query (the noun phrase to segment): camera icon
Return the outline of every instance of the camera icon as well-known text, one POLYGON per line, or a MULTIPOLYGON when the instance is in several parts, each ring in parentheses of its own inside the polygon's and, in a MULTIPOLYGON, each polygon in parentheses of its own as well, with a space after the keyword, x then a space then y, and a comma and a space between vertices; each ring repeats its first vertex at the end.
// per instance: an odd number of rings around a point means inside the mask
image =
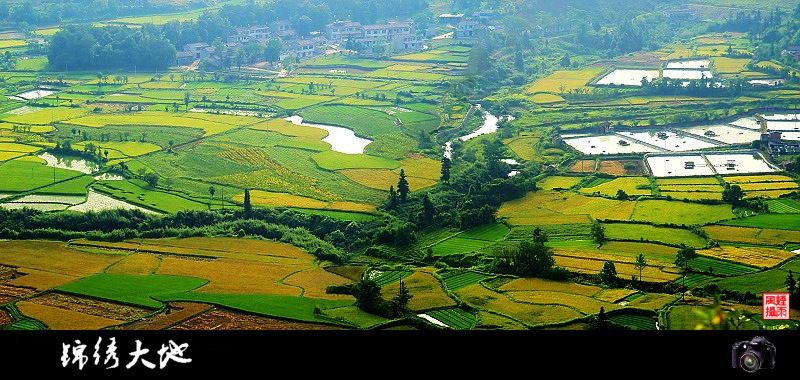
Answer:
POLYGON ((746 372, 753 373, 761 369, 773 369, 775 366, 776 349, 774 345, 762 336, 756 336, 748 341, 735 342, 732 347, 732 368, 740 368, 746 372))

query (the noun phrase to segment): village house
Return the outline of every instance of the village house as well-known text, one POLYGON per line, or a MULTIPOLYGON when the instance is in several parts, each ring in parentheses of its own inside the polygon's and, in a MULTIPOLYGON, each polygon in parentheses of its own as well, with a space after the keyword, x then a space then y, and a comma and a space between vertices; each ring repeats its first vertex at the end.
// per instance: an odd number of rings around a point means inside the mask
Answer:
POLYGON ((276 20, 268 23, 268 27, 272 37, 277 37, 281 39, 288 39, 292 38, 296 35, 296 31, 294 30, 290 21, 286 20, 276 20))
POLYGON ((478 21, 474 20, 462 20, 457 24, 455 34, 455 38, 477 38, 480 34, 484 28, 478 21))
POLYGON ((375 24, 363 25, 357 22, 347 21, 337 21, 326 26, 326 34, 330 42, 342 44, 348 43, 361 53, 366 54, 371 54, 377 51, 381 52, 388 48, 395 52, 418 49, 422 48, 423 44, 420 38, 416 36, 412 21, 392 21, 382 24, 375 24))
POLYGON ((782 52, 783 55, 792 55, 796 60, 800 60, 800 46, 787 46, 782 52))
POLYGON ((178 51, 176 54, 176 66, 187 66, 192 64, 195 60, 195 56, 192 52, 188 51, 178 51))
POLYGON ((294 58, 300 60, 316 57, 326 54, 328 46, 328 40, 323 36, 314 36, 316 37, 301 39, 292 39, 286 42, 283 54, 282 52, 280 59, 282 60, 288 57, 294 58))
POLYGON ((267 25, 261 26, 255 26, 241 27, 235 28, 235 32, 227 37, 227 42, 235 42, 244 43, 252 41, 260 41, 266 39, 270 37, 270 31, 267 25))
POLYGON ((677 20, 695 20, 699 19, 697 12, 693 10, 689 9, 677 9, 675 10, 668 10, 664 12, 665 16, 670 19, 677 20))
POLYGON ((391 44, 392 51, 396 52, 401 51, 416 50, 424 48, 423 42, 420 38, 413 34, 402 34, 393 36, 391 44))
POLYGON ((461 21, 462 21, 465 15, 463 13, 455 14, 444 13, 439 15, 438 18, 439 23, 444 24, 456 24, 461 21))
POLYGON ((201 60, 210 57, 215 53, 216 49, 206 43, 191 43, 191 44, 184 45, 183 50, 176 53, 176 65, 181 66, 191 65, 195 60, 201 60))
POLYGON ((496 14, 494 10, 488 9, 490 10, 479 10, 474 12, 472 16, 474 20, 475 19, 479 21, 488 21, 494 18, 495 18, 496 14))
POLYGON ((360 22, 346 21, 336 21, 326 26, 326 36, 331 41, 338 42, 342 42, 352 38, 364 37, 364 30, 362 25, 360 22))

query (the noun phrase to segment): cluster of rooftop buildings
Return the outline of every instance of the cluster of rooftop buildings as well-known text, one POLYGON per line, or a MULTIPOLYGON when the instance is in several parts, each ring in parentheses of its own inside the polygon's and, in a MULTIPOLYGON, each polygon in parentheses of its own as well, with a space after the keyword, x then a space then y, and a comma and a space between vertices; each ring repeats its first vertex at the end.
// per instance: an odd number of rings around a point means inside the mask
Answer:
POLYGON ((381 47, 385 51, 398 52, 423 49, 423 40, 417 34, 412 21, 391 21, 381 24, 363 24, 353 21, 337 21, 326 26, 325 31, 325 36, 330 42, 343 46, 357 46, 360 53, 369 54, 375 52, 377 47, 381 47))
MULTIPOLYGON (((241 27, 235 28, 234 32, 228 36, 225 42, 227 48, 235 50, 241 48, 246 44, 254 42, 265 44, 271 39, 276 38, 282 42, 284 47, 280 57, 281 60, 289 57, 301 60, 321 56, 332 50, 343 49, 345 45, 358 47, 358 53, 369 54, 378 51, 377 47, 381 47, 381 52, 399 52, 423 49, 423 39, 417 35, 412 21, 390 21, 380 24, 363 24, 353 21, 337 21, 327 25, 324 31, 317 31, 308 36, 300 36, 288 20, 277 20, 263 25, 241 27)), ((219 59, 216 55, 216 48, 206 43, 194 43, 183 46, 176 56, 176 65, 185 66, 206 58, 219 59)))
POLYGON ((460 13, 454 14, 446 13, 438 15, 438 20, 440 24, 445 24, 450 25, 455 28, 453 35, 454 38, 480 38, 484 33, 493 27, 487 23, 496 17, 495 11, 490 9, 485 10, 480 10, 476 11, 470 16, 460 13))

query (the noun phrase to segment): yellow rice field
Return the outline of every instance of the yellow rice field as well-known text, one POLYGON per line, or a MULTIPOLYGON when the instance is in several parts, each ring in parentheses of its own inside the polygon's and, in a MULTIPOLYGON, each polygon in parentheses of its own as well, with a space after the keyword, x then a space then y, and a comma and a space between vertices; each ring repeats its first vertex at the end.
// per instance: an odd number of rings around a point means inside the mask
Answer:
POLYGON ((344 266, 340 266, 326 267, 325 269, 330 272, 349 279, 355 282, 360 281, 363 277, 364 273, 368 267, 365 265, 348 265, 344 266))
POLYGON ((114 264, 105 270, 105 273, 131 275, 144 276, 152 274, 156 272, 161 264, 161 260, 158 256, 150 254, 143 254, 132 254, 127 256, 123 259, 114 264))
MULTIPOLYGON (((342 201, 333 201, 329 202, 316 199, 283 193, 270 192, 258 190, 254 190, 250 192, 251 196, 251 203, 254 205, 265 205, 277 207, 291 207, 312 209, 331 210, 361 212, 372 213, 376 212, 376 207, 373 205, 342 201)), ((243 202, 243 194, 233 196, 234 201, 243 202)))
POLYGON ((109 125, 139 125, 162 126, 172 126, 194 128, 203 130, 206 137, 244 126, 260 123, 264 120, 259 118, 246 116, 223 115, 194 113, 173 113, 150 111, 120 114, 96 114, 70 119, 66 123, 77 125, 99 128, 109 125))
POLYGON ((756 247, 742 247, 722 246, 708 249, 698 250, 697 253, 702 255, 715 257, 717 258, 739 262, 750 265, 761 267, 772 267, 777 265, 788 259, 796 256, 796 254, 786 250, 756 247))
MULTIPOLYGON (((712 58, 713 65, 717 72, 725 74, 736 73, 742 72, 746 64, 750 62, 751 59, 747 58, 735 58, 721 57, 717 56, 712 58)), ((724 52, 726 48, 724 49, 720 49, 724 52)))
POLYGON ((22 314, 29 317, 40 321, 47 325, 51 330, 99 330, 111 326, 118 325, 126 321, 107 318, 83 313, 67 309, 39 304, 31 301, 20 301, 15 304, 22 314))
POLYGON ((577 184, 583 178, 575 176, 574 177, 568 176, 550 176, 545 178, 541 183, 537 183, 537 187, 541 189, 547 190, 560 189, 568 189, 577 184))
POLYGON ((540 135, 526 132, 522 132, 520 136, 509 139, 503 140, 503 143, 507 145, 520 159, 528 161, 534 159, 538 154, 536 150, 536 147, 540 139, 540 135))
POLYGON ((508 317, 489 312, 481 311, 476 312, 476 328, 485 328, 505 330, 526 330, 528 327, 518 321, 508 317))
POLYGON ((514 218, 525 217, 539 217, 551 215, 589 215, 595 219, 629 220, 633 211, 636 202, 630 201, 620 201, 597 197, 590 197, 568 192, 564 193, 549 191, 535 191, 527 194, 521 198, 504 203, 498 211, 498 216, 514 218))
POLYGON ((16 240, 14 241, 0 241, 0 265, 19 267, 21 272, 26 272, 27 268, 34 268, 41 271, 75 277, 83 277, 101 272, 110 265, 122 259, 121 255, 108 255, 83 252, 65 247, 64 242, 55 242, 31 240, 16 240))
POLYGON ((636 202, 635 209, 631 216, 631 220, 690 225, 695 224, 702 225, 706 224, 734 218, 735 216, 731 210, 730 205, 721 204, 717 205, 708 205, 675 201, 659 200, 643 200, 636 202))
POLYGON ((387 70, 404 71, 414 71, 425 70, 431 68, 431 66, 416 65, 400 64, 395 64, 397 65, 393 65, 386 68, 387 70))
POLYGON ((541 92, 555 94, 567 93, 573 90, 585 87, 588 82, 601 73, 605 69, 597 67, 586 67, 579 70, 559 70, 554 72, 547 77, 537 80, 526 92, 533 94, 541 92))
MULTIPOLYGON (((415 270, 413 274, 403 279, 404 285, 412 296, 408 305, 411 310, 420 311, 448 307, 452 307, 457 305, 456 301, 445 292, 440 281, 431 273, 423 270, 415 270)), ((380 292, 385 299, 391 299, 397 295, 399 291, 399 281, 383 286, 380 292)))
POLYGON ((25 274, 10 281, 6 284, 15 286, 33 288, 39 291, 44 291, 50 289, 72 282, 81 278, 80 276, 52 272, 29 268, 18 268, 18 271, 25 274))
POLYGON ((587 224, 591 222, 590 218, 586 215, 551 215, 553 216, 530 217, 511 217, 507 219, 507 222, 512 225, 518 226, 527 225, 543 225, 566 224, 587 224))
POLYGON ((515 319, 530 326, 563 322, 567 322, 583 316, 584 315, 571 308, 561 305, 540 305, 514 301, 502 294, 489 290, 479 284, 473 284, 457 290, 455 292, 457 296, 469 305, 479 309, 492 311, 515 319))
POLYGON ((776 245, 782 245, 788 242, 800 242, 800 231, 781 230, 756 228, 752 227, 743 227, 716 225, 710 225, 703 228, 709 236, 711 238, 718 241, 757 244, 776 245))
POLYGON ((562 97, 554 94, 546 93, 537 93, 531 96, 531 101, 538 104, 549 104, 563 102, 565 99, 562 97))
POLYGON ((618 190, 622 190, 630 196, 647 195, 651 195, 650 184, 649 180, 644 177, 622 177, 591 187, 586 187, 579 190, 580 192, 589 194, 597 192, 603 195, 610 196, 615 196, 618 190), (638 187, 646 187, 648 188, 641 189, 638 187))
MULTIPOLYGON (((327 207, 329 202, 323 201, 316 199, 285 193, 271 192, 259 190, 250 190, 251 203, 254 205, 265 205, 277 207, 295 207, 313 209, 323 209, 327 207)), ((233 196, 233 201, 242 202, 243 200, 243 194, 233 196)))
POLYGON ((24 144, 17 143, 13 142, 0 142, 0 151, 11 152, 32 153, 41 150, 41 147, 24 144))
POLYGON ((606 311, 609 311, 622 308, 622 306, 612 303, 606 302, 582 295, 552 291, 509 291, 506 295, 514 300, 522 302, 547 305, 548 304, 563 305, 577 310, 584 314, 593 314, 598 313, 601 307, 606 311))
POLYGON ((637 290, 621 288, 608 288, 602 290, 593 296, 593 298, 603 301, 613 303, 623 299, 637 292, 637 290))
POLYGON ((677 191, 666 191, 662 190, 660 194, 662 196, 668 196, 674 199, 701 200, 705 199, 720 200, 722 199, 721 193, 712 192, 692 191, 685 192, 677 191))
POLYGON ((753 191, 749 191, 745 192, 745 198, 777 198, 783 195, 791 193, 798 190, 796 189, 784 189, 782 190, 771 190, 753 191))
MULTIPOLYGON (((99 146, 104 150, 109 150, 109 159, 113 158, 134 157, 161 150, 160 146, 148 142, 130 141, 121 142, 117 141, 98 142, 92 142, 95 146, 99 146), (112 156, 113 151, 117 151, 121 154, 116 157, 112 156)), ((71 145, 77 149, 83 149, 85 144, 81 143, 71 145)))
MULTIPOLYGON (((29 125, 30 129, 30 132, 37 133, 45 133, 53 131, 54 127, 50 125, 29 125)), ((0 122, 0 135, 2 135, 4 130, 13 130, 15 126, 18 126, 19 124, 8 123, 4 122, 0 122)))
MULTIPOLYGON (((602 269, 606 260, 610 260, 611 256, 604 260, 599 260, 595 258, 590 258, 566 256, 561 256, 557 251, 554 255, 556 266, 560 266, 572 271, 589 274, 598 274, 602 269)), ((642 271, 642 279, 649 282, 667 282, 672 281, 680 276, 676 273, 669 273, 655 267, 647 266, 642 271)), ((633 276, 639 277, 639 272, 632 263, 615 262, 615 266, 618 276, 623 279, 629 279, 633 276)))
POLYGON ((400 160, 400 166, 392 170, 392 172, 399 176, 400 170, 404 170, 406 176, 411 177, 433 180, 439 180, 441 177, 441 161, 432 159, 418 154, 413 154, 400 160))
POLYGON ((785 189, 796 189, 799 187, 797 182, 791 181, 784 181, 780 182, 776 181, 770 181, 772 182, 752 183, 742 183, 738 184, 744 192, 753 191, 782 190, 785 189))
POLYGON ((722 185, 716 184, 693 184, 689 185, 658 185, 660 191, 677 192, 710 192, 721 193, 724 189, 722 185))
POLYGON ((183 276, 199 278, 208 280, 208 283, 195 290, 199 292, 234 294, 269 294, 295 296, 300 296, 304 293, 301 288, 280 283, 283 278, 299 270, 306 269, 308 266, 264 263, 222 258, 214 260, 192 260, 167 256, 162 259, 162 264, 157 274, 183 276))
POLYGON ((553 291, 581 295, 589 297, 599 292, 601 288, 597 286, 587 285, 570 282, 565 282, 536 278, 517 278, 498 287, 497 290, 502 291, 553 291))
POLYGON ((54 121, 63 121, 68 120, 85 115, 90 111, 84 108, 58 107, 59 108, 46 109, 24 114, 10 116, 4 119, 4 122, 16 124, 35 125, 43 125, 48 124, 54 121))
POLYGON ((660 188, 666 186, 694 185, 720 185, 718 179, 711 177, 693 177, 689 178, 662 178, 656 179, 656 183, 660 188))
POLYGON ((150 253, 192 256, 203 256, 211 258, 222 258, 291 265, 309 266, 314 261, 314 257, 292 245, 266 240, 239 238, 217 237, 191 237, 187 238, 139 239, 123 242, 95 242, 83 240, 75 240, 73 244, 88 245, 94 248, 117 250, 137 251, 150 253))
MULTIPOLYGON (((211 179, 219 182, 251 189, 261 189, 261 191, 271 192, 275 194, 294 194, 301 197, 311 197, 315 199, 334 200, 341 198, 324 189, 318 188, 316 180, 303 174, 292 171, 280 165, 270 159, 261 163, 263 169, 246 172, 225 175, 211 179)), ((241 202, 244 193, 234 196, 234 199, 241 202)))
POLYGON ((793 178, 783 175, 776 175, 755 175, 733 176, 727 176, 723 177, 724 181, 731 184, 756 183, 763 182, 793 182, 793 178))
POLYGON ((27 153, 18 152, 0 151, 0 162, 11 160, 22 156, 26 154, 27 153))
MULTIPOLYGON (((396 189, 399 176, 393 171, 384 169, 345 169, 337 171, 349 179, 361 185, 375 189, 388 191, 391 185, 396 189)), ((431 179, 409 176, 406 170, 408 183, 410 191, 414 191, 435 185, 438 181, 431 179)))
POLYGON ((648 293, 631 301, 627 306, 656 311, 662 309, 674 301, 680 296, 676 295, 659 293, 648 293))
POLYGON ((354 296, 342 294, 327 294, 325 289, 329 286, 350 284, 354 281, 327 271, 322 268, 316 267, 296 272, 285 278, 282 283, 289 286, 294 286, 302 289, 302 297, 323 299, 342 300, 353 300, 354 296))

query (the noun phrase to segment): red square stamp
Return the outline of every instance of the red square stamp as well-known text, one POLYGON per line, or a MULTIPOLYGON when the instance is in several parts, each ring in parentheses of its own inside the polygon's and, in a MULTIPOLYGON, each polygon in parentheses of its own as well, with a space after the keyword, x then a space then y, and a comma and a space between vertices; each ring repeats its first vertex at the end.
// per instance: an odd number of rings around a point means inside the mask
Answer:
POLYGON ((790 317, 790 293, 786 292, 766 292, 762 294, 762 320, 788 320, 790 317))

